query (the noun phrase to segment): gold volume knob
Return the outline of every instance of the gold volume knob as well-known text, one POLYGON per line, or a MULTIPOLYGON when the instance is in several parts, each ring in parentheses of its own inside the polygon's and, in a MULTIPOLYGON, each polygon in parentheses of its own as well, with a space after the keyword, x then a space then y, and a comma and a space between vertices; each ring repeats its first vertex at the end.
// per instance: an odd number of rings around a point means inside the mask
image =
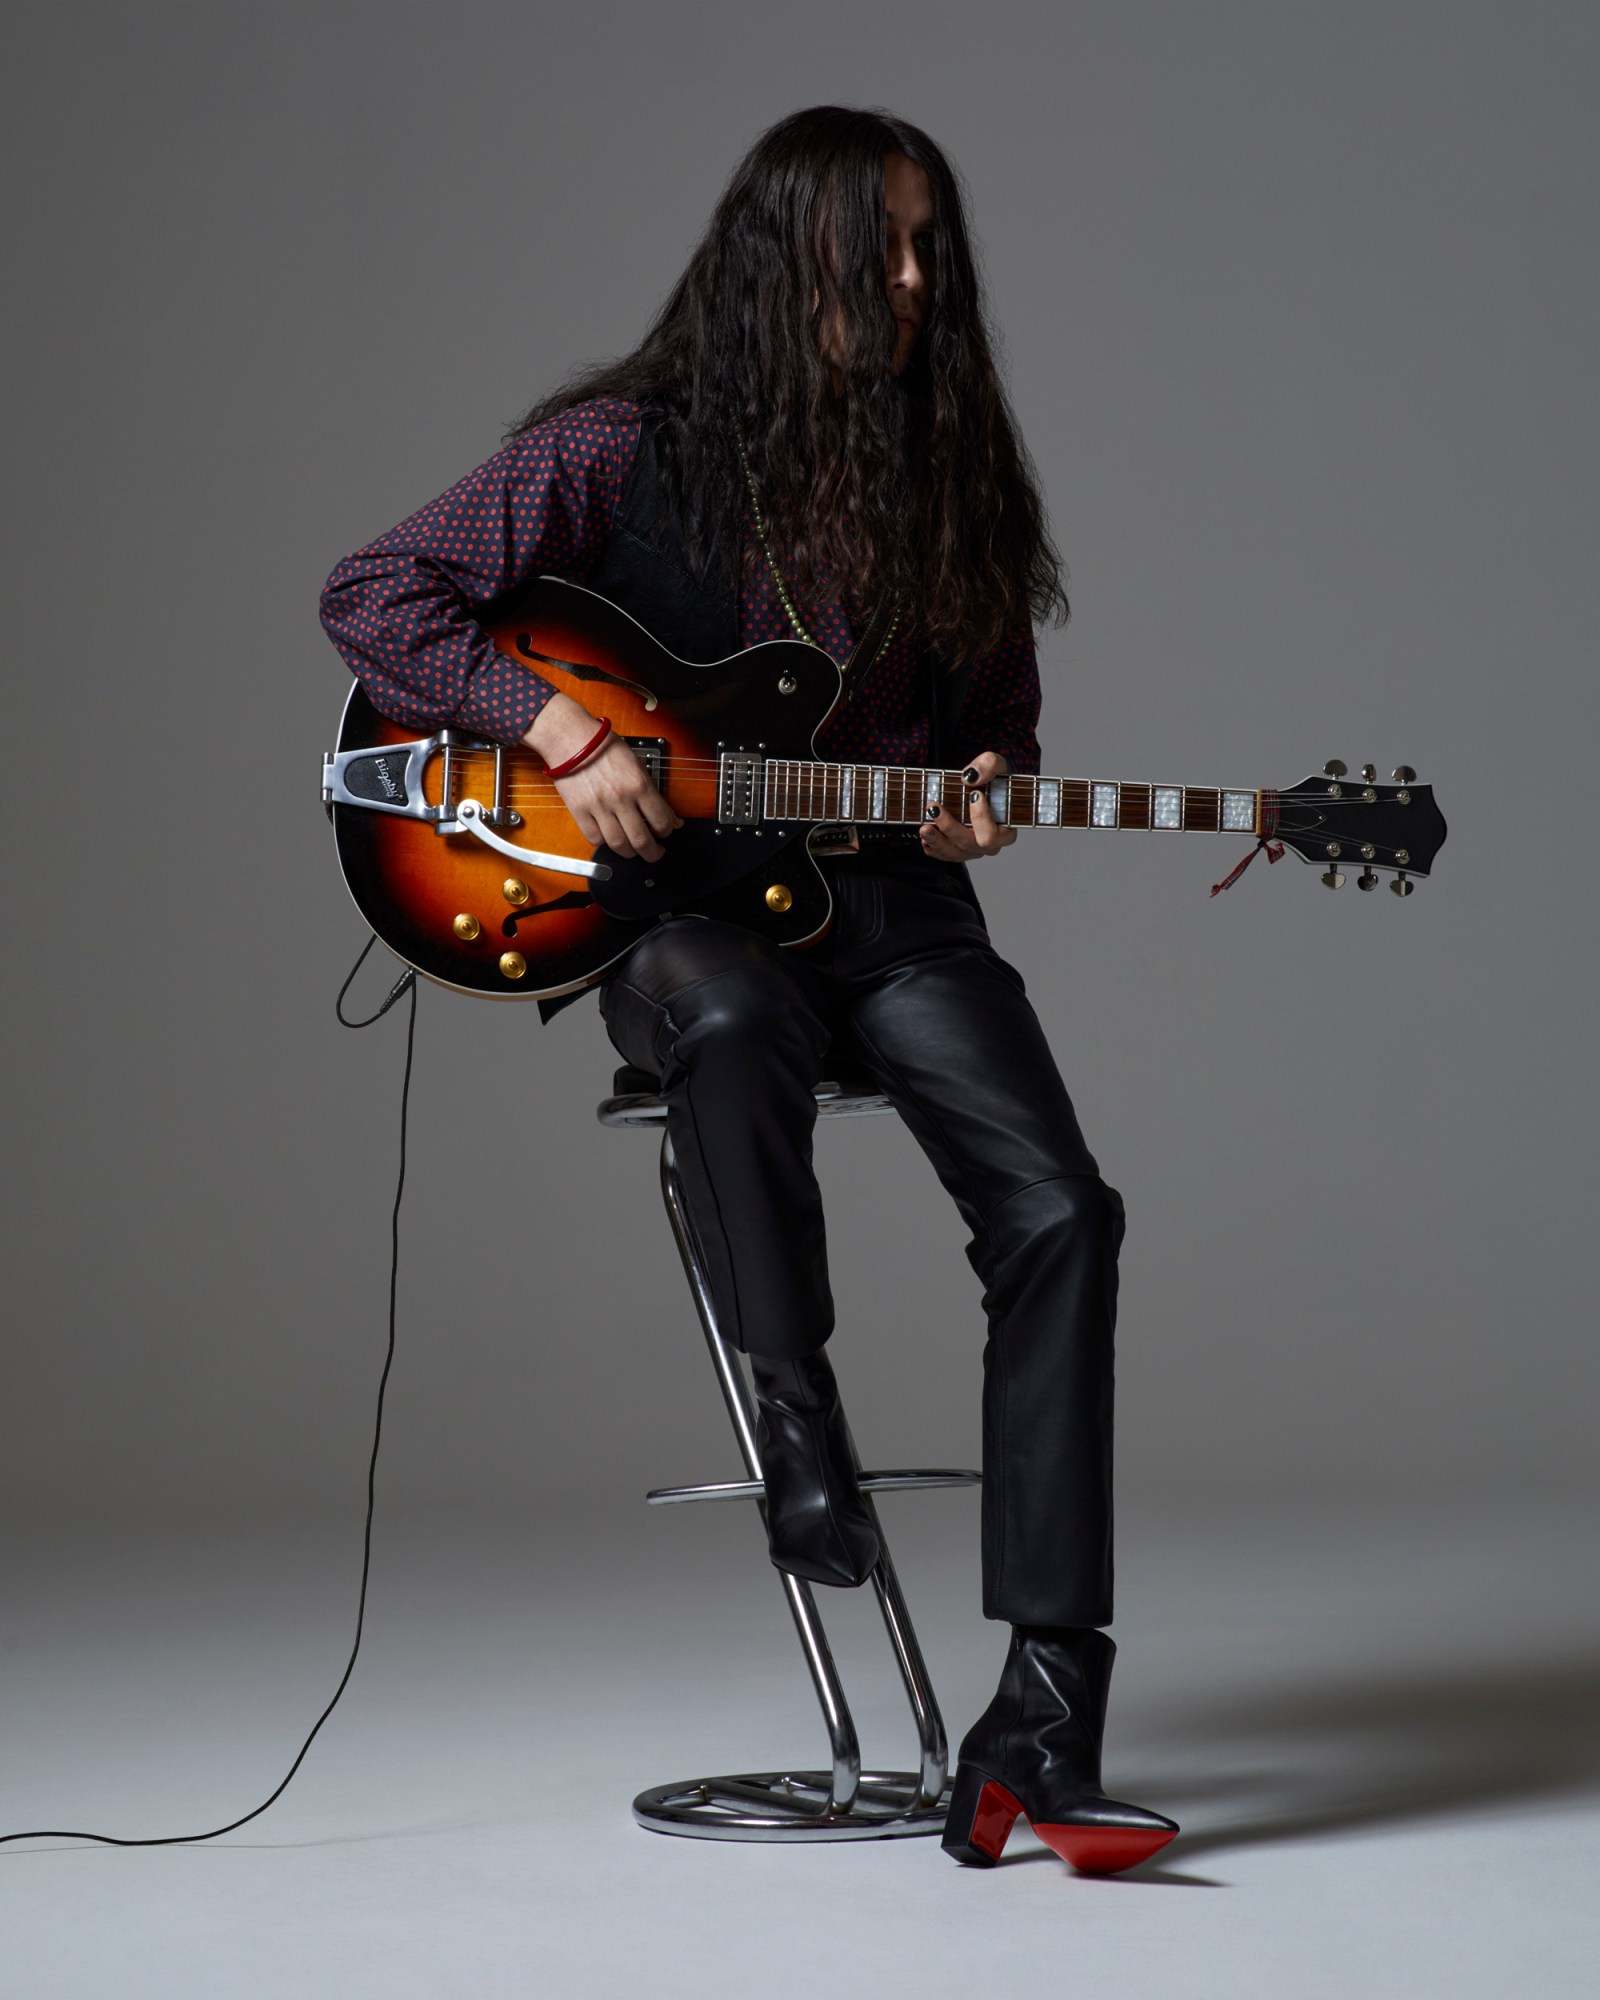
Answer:
POLYGON ((788 911, 792 906, 794 899, 792 890, 785 883, 777 882, 770 885, 765 892, 765 901, 768 908, 776 914, 782 914, 788 911))
POLYGON ((512 951, 500 955, 499 968, 506 979, 517 980, 522 978, 526 971, 526 961, 522 954, 512 951))
POLYGON ((527 902, 530 893, 526 883, 516 878, 508 878, 502 884, 502 893, 505 899, 513 905, 519 906, 527 902))
POLYGON ((454 917, 452 927, 455 934, 461 940, 471 942, 479 936, 482 928, 479 919, 470 913, 460 913, 454 917))

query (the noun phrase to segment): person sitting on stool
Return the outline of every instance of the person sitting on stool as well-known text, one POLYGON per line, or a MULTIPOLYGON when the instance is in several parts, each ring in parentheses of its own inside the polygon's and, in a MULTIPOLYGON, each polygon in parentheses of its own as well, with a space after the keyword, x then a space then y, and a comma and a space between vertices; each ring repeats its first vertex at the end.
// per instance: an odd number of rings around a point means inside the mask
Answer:
MULTIPOLYGON (((485 608, 540 574, 562 574, 612 599, 680 657, 708 661, 766 640, 799 636, 848 661, 865 629, 879 633, 817 738, 828 760, 961 768, 972 797, 966 826, 941 803, 918 829, 863 831, 858 851, 829 858, 833 926, 807 950, 783 950, 734 924, 688 915, 663 919, 602 979, 599 1004, 626 1062, 657 1073, 724 1331, 750 1356, 773 1562, 818 1584, 861 1585, 878 1558, 825 1349, 835 1322, 811 1147, 816 1085, 839 1054, 872 1077, 927 1153, 967 1227, 988 1321, 983 1409, 982 1611, 1014 1628, 998 1694, 961 1744, 944 1846, 963 1862, 992 1864, 1019 1812, 1070 1862, 1106 1873, 1144 1861, 1178 1831, 1170 1819, 1105 1798, 1098 1765, 1111 1658, 1113 1338, 1123 1203, 1101 1177, 1018 973, 994 951, 965 866, 1012 843, 980 788, 1009 770, 1038 772, 1035 622, 1068 609, 1039 490, 994 366, 961 195, 947 159, 923 131, 887 114, 826 106, 794 113, 762 136, 736 170, 690 263, 635 352, 586 371, 535 407, 493 458, 412 517, 339 565, 323 594, 324 626, 380 713, 413 728, 453 726, 563 764, 595 738, 596 718, 490 643, 485 608)), ((556 784, 586 841, 655 860, 680 822, 625 741, 616 735, 556 784)))

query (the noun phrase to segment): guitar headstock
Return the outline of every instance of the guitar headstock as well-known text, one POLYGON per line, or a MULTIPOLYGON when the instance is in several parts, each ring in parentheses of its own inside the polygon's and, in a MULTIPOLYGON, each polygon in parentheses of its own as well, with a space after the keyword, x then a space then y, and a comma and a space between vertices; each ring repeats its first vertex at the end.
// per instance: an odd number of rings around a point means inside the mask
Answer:
POLYGON ((1358 888, 1369 891, 1379 885, 1378 869, 1392 872, 1391 891, 1403 897, 1411 892, 1414 877, 1427 875, 1448 831, 1429 787, 1417 784, 1414 770, 1402 764, 1393 771, 1391 783, 1379 784, 1371 763, 1352 778, 1344 762, 1330 759, 1322 774, 1265 798, 1265 830, 1309 862, 1320 864, 1323 884, 1338 889, 1345 883, 1344 865, 1359 864, 1358 888))

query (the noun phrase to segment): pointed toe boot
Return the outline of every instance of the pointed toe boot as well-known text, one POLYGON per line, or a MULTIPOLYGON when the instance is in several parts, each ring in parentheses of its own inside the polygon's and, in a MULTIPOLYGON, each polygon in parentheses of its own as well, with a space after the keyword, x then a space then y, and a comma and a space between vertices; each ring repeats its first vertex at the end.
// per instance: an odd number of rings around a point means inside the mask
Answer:
POLYGON ((879 1541, 858 1482, 857 1469, 830 1362, 821 1351, 791 1358, 749 1357, 759 1416, 757 1440, 765 1486, 766 1518, 772 1561, 779 1568, 811 1582, 854 1587, 866 1582, 879 1558, 879 1541))
POLYGON ((1039 1838, 1080 1873, 1107 1876, 1136 1866, 1166 1846, 1180 1829, 1162 1815, 1106 1797, 1100 1782, 1101 1746, 1114 1643, 1099 1630, 1017 1627, 996 1697, 961 1743, 943 1846, 957 1861, 991 1867, 999 1858, 1018 1816, 1025 1817, 1039 1838))

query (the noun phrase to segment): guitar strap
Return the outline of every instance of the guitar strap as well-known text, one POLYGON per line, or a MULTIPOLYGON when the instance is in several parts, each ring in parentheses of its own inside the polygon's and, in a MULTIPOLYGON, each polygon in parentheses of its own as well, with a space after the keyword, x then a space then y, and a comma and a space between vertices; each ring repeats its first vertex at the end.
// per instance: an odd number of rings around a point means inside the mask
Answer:
POLYGON ((883 648, 895 619, 895 613, 891 604, 885 603, 879 606, 853 649, 841 675, 843 701, 847 703, 853 698, 883 648))

